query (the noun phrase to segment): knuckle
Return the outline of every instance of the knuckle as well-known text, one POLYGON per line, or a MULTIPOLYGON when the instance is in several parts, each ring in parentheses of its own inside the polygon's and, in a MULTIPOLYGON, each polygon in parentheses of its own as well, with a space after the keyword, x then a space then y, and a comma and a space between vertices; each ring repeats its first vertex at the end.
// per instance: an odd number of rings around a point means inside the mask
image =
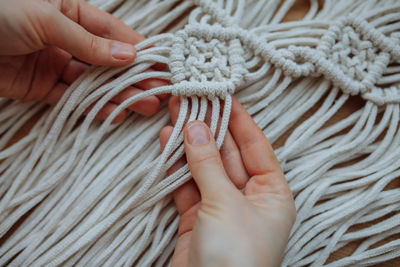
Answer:
POLYGON ((90 35, 89 39, 90 43, 90 49, 93 50, 97 49, 97 46, 96 41, 94 36, 90 35))
POLYGON ((110 24, 101 23, 99 26, 100 30, 99 30, 101 35, 103 38, 112 39, 112 33, 110 24))
POLYGON ((202 216, 206 214, 216 216, 214 217, 219 217, 219 214, 221 210, 220 204, 222 203, 218 201, 216 201, 213 199, 208 198, 204 198, 201 202, 201 208, 199 211, 199 216, 202 216))
POLYGON ((227 158, 231 158, 236 156, 235 150, 233 150, 231 146, 225 145, 225 142, 221 147, 220 151, 221 155, 227 158))
POLYGON ((59 6, 59 10, 66 16, 74 21, 79 21, 79 10, 80 0, 60 0, 59 6))
POLYGON ((190 157, 192 158, 188 159, 189 163, 193 165, 194 166, 199 166, 212 165, 220 161, 221 160, 219 154, 218 154, 214 152, 209 152, 211 153, 198 154, 194 157, 190 157))
POLYGON ((89 47, 91 52, 93 52, 90 54, 97 54, 99 51, 99 44, 96 37, 95 36, 90 34, 88 37, 89 39, 89 47))

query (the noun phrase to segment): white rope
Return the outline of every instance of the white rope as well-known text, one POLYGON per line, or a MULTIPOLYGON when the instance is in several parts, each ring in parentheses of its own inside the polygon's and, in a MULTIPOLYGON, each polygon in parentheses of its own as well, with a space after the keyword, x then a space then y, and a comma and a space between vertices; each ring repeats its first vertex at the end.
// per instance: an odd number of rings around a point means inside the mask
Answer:
POLYGON ((222 145, 228 126, 233 94, 244 106, 272 143, 289 134, 276 153, 294 195, 298 216, 289 240, 282 266, 366 266, 380 263, 399 256, 400 242, 396 236, 399 232, 400 201, 398 188, 387 188, 400 176, 400 6, 397 0, 376 1, 372 0, 339 1, 325 0, 322 7, 314 0, 310 0, 310 8, 301 21, 281 22, 296 1, 192 0, 179 1, 175 0, 90 0, 89 2, 109 12, 149 38, 136 45, 138 52, 135 62, 125 67, 91 67, 73 83, 55 107, 0 99, 0 237, 5 238, 0 248, 0 265, 23 266, 99 266, 166 266, 174 249, 179 218, 170 197, 171 193, 191 177, 187 164, 167 177, 164 172, 183 156, 183 127, 191 120, 205 120, 207 111, 211 113, 210 127, 218 146, 222 145), (112 124, 113 119, 128 106, 146 97, 165 93, 176 95, 181 99, 179 115, 171 136, 163 152, 159 152, 158 133, 170 121, 166 105, 156 114, 147 118, 132 114, 121 124, 112 124), (131 97, 120 104, 103 123, 94 119, 105 104, 128 86, 149 78, 158 78, 171 81, 170 85, 152 89, 131 97), (328 263, 329 255, 353 241, 359 241, 359 245, 352 254, 328 263), (25 137, 14 143, 10 142, 23 125, 39 113, 40 119, 25 137), (346 117, 341 116, 341 110, 356 97, 360 100, 359 107, 346 117), (165 63, 169 70, 144 72, 157 62, 165 63), (92 110, 82 119, 82 115, 90 105, 92 110), (367 228, 353 227, 365 223, 369 224, 367 228))

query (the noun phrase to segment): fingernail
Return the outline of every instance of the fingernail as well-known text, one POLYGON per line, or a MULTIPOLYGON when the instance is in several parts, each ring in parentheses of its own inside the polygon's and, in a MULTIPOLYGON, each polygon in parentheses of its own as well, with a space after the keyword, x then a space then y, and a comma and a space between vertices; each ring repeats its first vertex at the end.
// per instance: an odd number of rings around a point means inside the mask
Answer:
POLYGON ((135 55, 135 53, 136 51, 134 46, 129 44, 117 42, 113 42, 110 49, 112 57, 118 60, 127 60, 132 59, 135 55))
POLYGON ((186 130, 187 138, 189 144, 194 145, 201 145, 206 144, 208 143, 210 138, 209 135, 208 131, 204 124, 199 122, 194 122, 188 126, 186 130))

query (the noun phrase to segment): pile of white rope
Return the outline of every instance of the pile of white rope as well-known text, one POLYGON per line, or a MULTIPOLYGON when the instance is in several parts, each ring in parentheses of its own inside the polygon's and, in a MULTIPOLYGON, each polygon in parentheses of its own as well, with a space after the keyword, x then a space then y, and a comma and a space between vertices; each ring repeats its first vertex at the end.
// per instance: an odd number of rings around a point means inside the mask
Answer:
POLYGON ((93 4, 111 13, 142 34, 152 37, 137 45, 137 59, 129 66, 116 68, 92 67, 73 83, 56 107, 50 108, 41 104, 18 102, 4 99, 0 100, 0 234, 2 238, 0 250, 0 265, 23 266, 132 266, 163 266, 169 262, 175 244, 178 216, 169 194, 191 177, 187 165, 166 178, 165 172, 183 153, 182 131, 186 118, 203 120, 208 108, 212 112, 211 128, 220 147, 228 126, 232 93, 244 105, 272 143, 290 131, 286 141, 276 152, 294 195, 298 213, 282 266, 339 266, 375 264, 400 256, 400 239, 394 237, 400 233, 400 188, 386 187, 400 177, 400 3, 396 0, 327 0, 320 7, 317 0, 310 0, 310 9, 301 21, 281 23, 295 1, 257 0, 90 0, 93 4), (124 109, 140 99, 162 93, 170 93, 181 96, 180 113, 172 135, 164 151, 160 152, 158 140, 159 130, 169 122, 169 115, 165 107, 148 119, 132 113, 126 121, 116 125, 110 122, 124 109), (149 90, 124 101, 104 123, 94 119, 96 114, 105 104, 126 87, 148 78, 159 78, 172 81, 170 85, 149 90), (330 123, 353 94, 362 98, 363 105, 348 117, 330 123), (41 112, 40 118, 28 135, 11 145, 7 145, 16 132, 28 121, 41 112), (356 240, 361 240, 352 254, 339 260, 327 263, 327 259, 335 251, 356 240), (144 72, 157 62, 165 63, 169 70, 144 72), (83 120, 82 115, 91 104, 93 108, 83 120), (304 122, 297 123, 307 112, 308 117, 304 122), (352 227, 360 224, 369 226, 362 228, 352 227))

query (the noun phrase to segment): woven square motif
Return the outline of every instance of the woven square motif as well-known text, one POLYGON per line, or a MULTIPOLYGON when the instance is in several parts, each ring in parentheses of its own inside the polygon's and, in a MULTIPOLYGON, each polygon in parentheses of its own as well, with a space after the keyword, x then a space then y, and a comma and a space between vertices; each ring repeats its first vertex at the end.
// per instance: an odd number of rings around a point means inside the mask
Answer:
POLYGON ((372 89, 376 82, 382 75, 390 60, 390 54, 382 49, 373 38, 365 33, 362 25, 358 25, 351 18, 340 22, 335 25, 331 26, 330 30, 322 39, 319 49, 324 50, 330 63, 338 67, 348 79, 355 83, 359 82, 361 94, 372 89))
POLYGON ((342 38, 332 46, 331 51, 330 59, 341 68, 344 73, 354 80, 363 81, 366 76, 378 66, 386 67, 386 63, 382 62, 381 57, 388 53, 382 51, 371 42, 371 40, 366 39, 355 31, 353 27, 345 26, 342 31, 342 38))
POLYGON ((225 81, 230 79, 232 70, 231 69, 228 60, 228 49, 229 43, 226 41, 221 41, 217 39, 212 39, 208 41, 191 36, 185 41, 184 45, 183 56, 185 57, 185 61, 183 62, 185 70, 185 80, 192 80, 201 82, 210 81, 225 81))
MULTIPOLYGON (((201 95, 222 95, 227 92, 233 93, 234 87, 241 83, 246 72, 243 55, 244 55, 244 49, 238 36, 232 36, 225 31, 222 27, 211 26, 200 28, 193 28, 189 26, 177 33, 172 49, 170 67, 172 75, 172 83, 177 84, 181 83, 196 88, 197 93, 201 95)), ((177 92, 177 94, 184 95, 189 94, 189 92, 177 92)), ((196 89, 186 89, 191 91, 196 89)))

